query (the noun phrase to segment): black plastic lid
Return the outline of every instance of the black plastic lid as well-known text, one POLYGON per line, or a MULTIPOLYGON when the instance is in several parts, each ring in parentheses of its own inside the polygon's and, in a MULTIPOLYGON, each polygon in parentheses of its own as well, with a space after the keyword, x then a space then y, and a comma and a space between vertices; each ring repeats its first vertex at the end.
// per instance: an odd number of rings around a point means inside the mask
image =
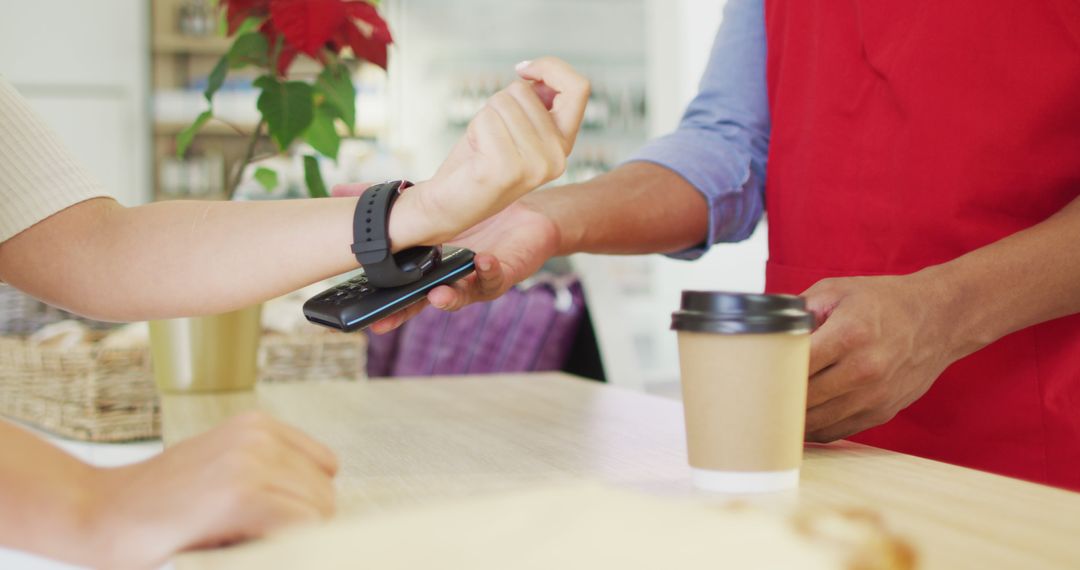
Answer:
POLYGON ((806 310, 805 299, 796 296, 697 291, 683 291, 681 309, 672 314, 672 329, 678 331, 702 332, 724 334, 790 333, 808 333, 814 328, 814 315, 806 310))

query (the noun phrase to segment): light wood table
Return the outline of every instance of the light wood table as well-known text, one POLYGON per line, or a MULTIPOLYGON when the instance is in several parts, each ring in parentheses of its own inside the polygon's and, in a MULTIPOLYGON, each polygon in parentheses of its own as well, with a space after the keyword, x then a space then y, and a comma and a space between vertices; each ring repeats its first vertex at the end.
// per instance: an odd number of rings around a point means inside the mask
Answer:
MULTIPOLYGON (((261 384, 255 393, 163 397, 164 440, 168 445, 203 431, 238 412, 257 407, 298 426, 335 449, 343 463, 339 479, 339 510, 348 513, 548 483, 588 479, 630 486, 658 493, 692 494, 686 462, 681 406, 678 402, 557 374, 329 383, 261 384)), ((882 513, 887 526, 905 538, 917 549, 920 568, 1080 568, 1080 495, 914 457, 848 443, 807 447, 799 497, 801 503, 867 509, 882 513)), ((180 556, 176 568, 190 570, 201 566, 180 556)))

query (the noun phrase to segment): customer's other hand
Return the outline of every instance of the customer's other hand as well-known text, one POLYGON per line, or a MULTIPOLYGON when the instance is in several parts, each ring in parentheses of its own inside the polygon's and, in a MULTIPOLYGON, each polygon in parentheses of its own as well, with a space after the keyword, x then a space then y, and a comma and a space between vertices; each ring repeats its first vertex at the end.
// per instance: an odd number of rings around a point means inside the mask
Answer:
POLYGON ((97 543, 92 550, 100 555, 98 566, 112 568, 157 568, 177 552, 194 548, 217 546, 257 537, 288 524, 318 521, 332 516, 335 508, 335 493, 332 480, 338 468, 336 457, 329 449, 299 431, 264 414, 253 412, 240 415, 215 429, 165 450, 162 454, 144 462, 115 469, 102 470, 96 475, 94 531, 97 543))

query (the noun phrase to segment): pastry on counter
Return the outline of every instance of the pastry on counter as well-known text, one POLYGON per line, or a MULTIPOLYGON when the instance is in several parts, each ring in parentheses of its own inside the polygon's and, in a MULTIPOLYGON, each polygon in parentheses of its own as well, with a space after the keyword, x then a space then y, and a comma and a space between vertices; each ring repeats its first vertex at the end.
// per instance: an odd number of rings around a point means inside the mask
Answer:
POLYGON ((507 569, 703 569, 902 570, 914 567, 914 551, 887 531, 875 515, 818 509, 790 513, 742 504, 718 506, 682 499, 666 499, 590 484, 576 484, 472 499, 457 499, 443 504, 374 512, 294 531, 212 554, 212 563, 197 553, 183 557, 185 568, 247 568, 396 569, 431 568, 484 570, 507 569))

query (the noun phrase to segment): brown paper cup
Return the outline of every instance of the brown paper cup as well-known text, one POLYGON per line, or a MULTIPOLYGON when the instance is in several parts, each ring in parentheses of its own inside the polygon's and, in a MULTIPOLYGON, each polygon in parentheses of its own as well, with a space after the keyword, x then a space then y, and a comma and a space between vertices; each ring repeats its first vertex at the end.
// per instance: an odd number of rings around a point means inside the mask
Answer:
POLYGON ((802 456, 810 341, 813 319, 798 297, 697 292, 684 292, 683 308, 673 316, 673 328, 677 329, 689 460, 696 486, 711 491, 742 493, 777 491, 797 487, 802 456))

